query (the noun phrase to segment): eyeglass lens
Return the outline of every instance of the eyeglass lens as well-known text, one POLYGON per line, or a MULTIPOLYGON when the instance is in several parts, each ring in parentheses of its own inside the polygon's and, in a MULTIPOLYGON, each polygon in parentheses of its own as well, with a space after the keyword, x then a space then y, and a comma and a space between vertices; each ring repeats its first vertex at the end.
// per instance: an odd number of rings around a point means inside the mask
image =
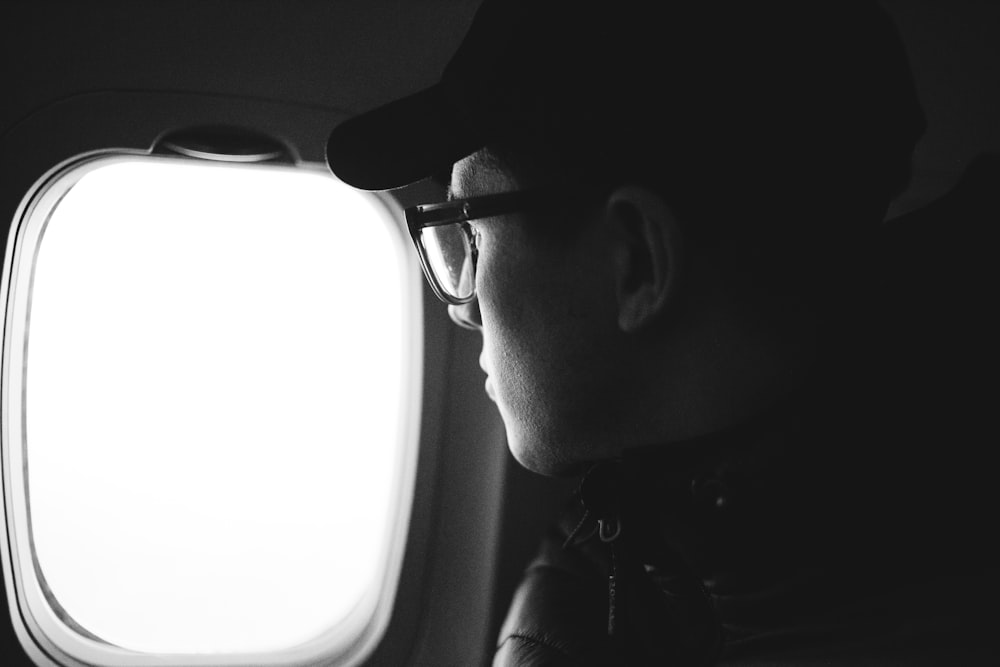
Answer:
POLYGON ((470 240, 468 235, 461 223, 457 223, 422 228, 420 234, 427 261, 442 290, 454 298, 465 299, 473 295, 474 285, 474 270, 470 240))

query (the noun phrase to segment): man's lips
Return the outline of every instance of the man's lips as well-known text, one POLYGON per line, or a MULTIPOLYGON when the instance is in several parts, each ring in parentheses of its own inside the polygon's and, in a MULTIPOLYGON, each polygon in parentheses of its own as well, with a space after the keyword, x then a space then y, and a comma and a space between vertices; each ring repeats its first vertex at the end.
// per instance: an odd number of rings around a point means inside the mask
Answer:
POLYGON ((486 375, 486 379, 484 385, 485 391, 489 398, 495 402, 496 398, 490 376, 486 363, 485 354, 482 354, 479 359, 479 364, 481 368, 486 375))

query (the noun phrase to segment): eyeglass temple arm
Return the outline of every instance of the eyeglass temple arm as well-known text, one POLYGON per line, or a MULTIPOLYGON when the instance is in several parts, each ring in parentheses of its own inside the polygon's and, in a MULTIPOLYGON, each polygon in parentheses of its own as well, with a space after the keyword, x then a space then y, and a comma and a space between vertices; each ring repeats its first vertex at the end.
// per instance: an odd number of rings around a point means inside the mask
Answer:
POLYGON ((549 197, 545 190, 527 190, 487 195, 460 200, 414 206, 406 210, 405 214, 409 225, 424 227, 484 218, 511 212, 544 201, 549 197))

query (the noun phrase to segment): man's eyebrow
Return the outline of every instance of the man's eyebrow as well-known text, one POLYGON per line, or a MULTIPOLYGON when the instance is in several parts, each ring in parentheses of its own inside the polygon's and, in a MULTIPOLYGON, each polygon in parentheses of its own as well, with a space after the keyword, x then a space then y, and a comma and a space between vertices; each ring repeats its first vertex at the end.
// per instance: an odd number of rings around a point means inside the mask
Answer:
POLYGON ((452 201, 455 199, 454 192, 451 186, 449 185, 446 189, 446 201, 452 201))

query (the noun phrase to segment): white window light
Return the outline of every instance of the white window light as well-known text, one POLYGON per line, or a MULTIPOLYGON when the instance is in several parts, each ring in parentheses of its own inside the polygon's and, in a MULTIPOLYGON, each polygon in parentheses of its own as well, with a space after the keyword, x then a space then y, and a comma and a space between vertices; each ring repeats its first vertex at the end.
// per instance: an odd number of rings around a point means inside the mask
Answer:
POLYGON ((4 274, 3 461, 8 547, 18 606, 36 640, 51 653, 89 664, 354 664, 373 648, 388 619, 401 562, 413 485, 420 383, 419 296, 404 235, 383 203, 319 173, 294 168, 226 165, 179 159, 119 156, 87 160, 61 172, 36 196, 10 237, 4 274))

